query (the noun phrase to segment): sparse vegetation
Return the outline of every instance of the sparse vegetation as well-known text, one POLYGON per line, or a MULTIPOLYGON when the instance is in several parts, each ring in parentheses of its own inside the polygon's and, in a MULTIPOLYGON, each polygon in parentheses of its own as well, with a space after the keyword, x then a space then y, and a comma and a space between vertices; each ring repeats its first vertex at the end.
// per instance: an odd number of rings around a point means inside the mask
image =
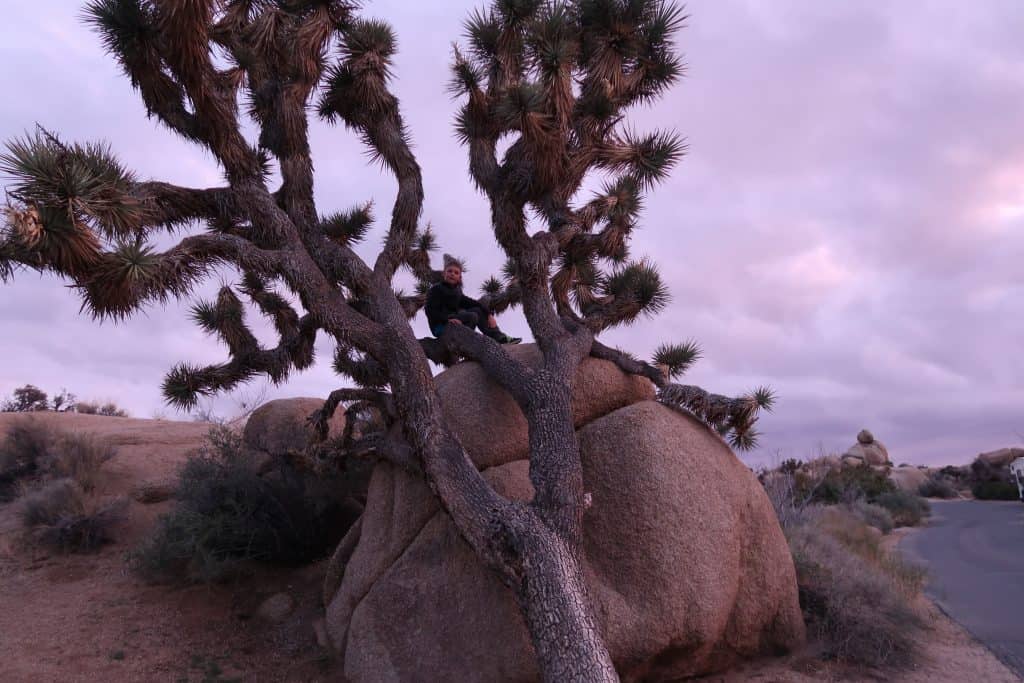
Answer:
POLYGON ((984 481, 977 482, 972 486, 971 490, 974 497, 980 500, 1019 500, 1020 498, 1018 487, 1014 483, 1001 481, 984 481))
POLYGON ((850 511, 857 515, 864 523, 879 530, 884 534, 890 533, 896 525, 892 515, 887 509, 879 505, 860 500, 854 503, 849 506, 850 511))
MULTIPOLYGON (((847 466, 829 471, 820 483, 815 485, 813 502, 826 504, 849 503, 862 499, 874 503, 881 495, 895 491, 896 487, 884 472, 878 471, 866 464, 852 466, 847 466)), ((804 486, 809 486, 813 482, 806 482, 804 486)))
POLYGON ((119 417, 125 417, 130 414, 112 401, 101 402, 95 401, 78 401, 74 394, 63 388, 50 399, 46 392, 31 384, 27 384, 14 390, 11 398, 4 401, 0 406, 0 412, 35 412, 51 410, 55 412, 76 412, 80 413, 119 417))
POLYGON ((281 459, 270 474, 260 477, 256 462, 245 453, 238 432, 222 426, 211 429, 208 445, 190 459, 181 470, 173 510, 161 519, 153 537, 130 555, 130 566, 142 576, 153 581, 215 582, 230 577, 250 561, 295 565, 321 558, 332 550, 355 517, 354 511, 339 500, 337 482, 300 468, 287 459, 281 459))
POLYGON ((39 468, 40 463, 44 461, 52 451, 58 436, 54 430, 39 420, 20 418, 10 425, 6 436, 0 444, 0 501, 7 501, 16 496, 19 481, 35 474, 39 468))
POLYGON ((125 410, 119 407, 113 402, 109 401, 105 403, 80 401, 75 404, 75 412, 85 414, 115 417, 128 417, 129 413, 125 410))
POLYGON ((889 511, 896 526, 917 526, 929 515, 931 510, 927 500, 916 494, 901 489, 881 494, 875 500, 876 504, 889 511))
POLYGON ((929 498, 949 499, 956 498, 960 495, 951 480, 941 473, 932 473, 928 478, 919 488, 919 494, 924 497, 929 498))
POLYGON ((114 529, 125 517, 127 500, 121 499, 99 504, 87 498, 79 485, 69 477, 46 482, 38 488, 27 493, 21 501, 20 518, 27 536, 34 541, 58 550, 68 552, 89 552, 112 540, 114 529))
POLYGON ((859 516, 844 506, 829 507, 812 506, 784 528, 794 558, 801 604, 811 635, 822 644, 826 658, 875 667, 903 668, 912 664, 915 656, 916 636, 924 625, 911 602, 920 591, 925 576, 923 570, 885 552, 877 534, 872 534, 859 516))
POLYGON ((31 384, 27 384, 14 390, 12 398, 4 402, 2 408, 2 412, 30 412, 47 410, 49 406, 48 396, 45 392, 31 384))
POLYGON ((64 432, 32 417, 26 417, 10 425, 6 438, 0 445, 0 500, 9 500, 16 495, 19 482, 31 480, 42 481, 70 477, 85 493, 90 493, 97 486, 101 466, 116 454, 116 450, 110 443, 91 434, 64 432))

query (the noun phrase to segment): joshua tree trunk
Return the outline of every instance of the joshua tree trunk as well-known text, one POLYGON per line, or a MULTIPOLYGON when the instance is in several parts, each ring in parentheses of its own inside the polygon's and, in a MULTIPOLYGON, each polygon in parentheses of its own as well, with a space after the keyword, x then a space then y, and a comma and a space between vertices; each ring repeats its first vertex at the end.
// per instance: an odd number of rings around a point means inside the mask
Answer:
POLYGON ((697 415, 742 446, 753 445, 756 410, 771 403, 768 391, 735 400, 667 382, 700 355, 692 343, 660 348, 652 365, 596 342, 599 332, 663 308, 668 294, 650 262, 625 260, 644 191, 665 176, 684 149, 674 134, 634 135, 620 125, 628 106, 655 99, 681 72, 670 38, 683 20, 678 8, 663 2, 501 0, 467 20, 468 58, 455 50, 452 91, 466 98, 456 128, 468 149, 470 176, 490 202, 493 233, 509 260, 505 281, 489 280, 483 302, 492 313, 520 304, 544 358, 541 367, 528 367, 508 355, 496 341, 451 324, 438 342, 416 340, 408 321, 423 306, 426 289, 440 278, 429 262, 435 235, 417 227, 424 197, 420 174, 396 100, 387 87, 396 40, 385 23, 355 17, 353 4, 342 0, 92 0, 85 13, 139 92, 149 113, 178 134, 208 149, 224 168, 227 185, 203 190, 137 180, 103 145, 67 145, 48 132, 10 142, 0 164, 15 180, 0 241, 0 280, 25 267, 71 279, 96 318, 126 318, 150 302, 183 297, 216 266, 230 265, 243 275, 239 286, 223 286, 215 302, 197 302, 194 321, 226 344, 231 360, 206 367, 178 366, 169 371, 162 390, 170 403, 189 409, 203 395, 230 389, 261 374, 278 383, 313 363, 316 334, 323 332, 336 343, 334 368, 359 386, 336 390, 312 419, 321 434, 339 403, 378 410, 383 431, 359 440, 347 436, 342 455, 368 451, 421 471, 467 542, 512 590, 524 616, 545 681, 611 681, 617 678, 590 603, 583 571, 583 516, 588 503, 571 406, 572 381, 582 359, 595 355, 654 381, 666 402, 697 415), (527 503, 508 501, 489 486, 445 421, 426 354, 439 361, 475 360, 516 399, 528 422, 530 478, 536 495, 527 503), (352 128, 397 181, 398 189, 382 249, 371 266, 352 250, 373 223, 369 203, 329 216, 318 216, 313 195, 313 161, 308 139, 307 104, 318 94, 320 117, 352 128), (241 295, 273 323, 280 339, 276 348, 263 348, 246 324, 241 295), (198 222, 208 228, 159 253, 147 244, 155 231, 193 229, 198 222), (575 200, 591 171, 615 176, 589 203, 575 200), (392 290, 400 267, 408 267, 421 282, 413 296, 392 290), (240 103, 260 129, 256 149, 241 135, 240 103), (528 209, 546 221, 545 229, 527 232, 528 209), (280 187, 269 189, 269 164, 276 162, 280 187), (304 310, 302 316, 275 288, 291 292, 304 310), (514 139, 500 162, 496 152, 503 135, 514 139), (214 65, 214 50, 227 60, 214 65))

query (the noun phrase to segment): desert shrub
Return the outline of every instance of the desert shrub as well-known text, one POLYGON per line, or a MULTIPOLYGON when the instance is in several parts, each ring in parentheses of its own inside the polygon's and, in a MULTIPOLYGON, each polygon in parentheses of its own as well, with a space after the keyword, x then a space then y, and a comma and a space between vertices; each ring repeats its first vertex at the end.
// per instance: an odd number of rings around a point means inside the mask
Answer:
POLYGON ((850 510, 862 521, 869 526, 876 528, 884 534, 890 533, 895 526, 893 518, 889 511, 885 508, 879 505, 860 500, 850 505, 850 510))
POLYGON ((882 494, 876 498, 875 503, 889 511, 896 526, 915 526, 921 523, 925 517, 930 514, 930 506, 926 500, 920 496, 910 492, 900 490, 896 490, 882 494))
POLYGON ((1015 483, 1002 481, 981 481, 973 484, 971 490, 975 498, 982 500, 1020 500, 1019 489, 1015 483))
POLYGON ((877 471, 867 464, 852 466, 845 466, 827 473, 822 481, 817 484, 812 498, 814 502, 827 504, 848 503, 861 499, 876 503, 878 496, 895 491, 896 487, 884 472, 877 471))
POLYGON ((18 481, 35 474, 51 452, 58 438, 57 432, 40 420, 28 418, 20 418, 10 425, 6 437, 0 445, 0 501, 7 501, 16 496, 18 481))
POLYGON ((87 493, 93 491, 98 483, 101 466, 116 454, 116 449, 109 441, 91 434, 65 433, 56 441, 49 456, 43 462, 48 476, 72 478, 87 493))
POLYGON ((920 485, 918 493, 922 496, 928 498, 951 499, 959 496, 958 491, 949 479, 940 474, 932 474, 920 485))
POLYGON ((9 500, 17 495, 19 481, 30 479, 41 480, 69 478, 74 480, 86 494, 96 487, 102 465, 116 454, 116 449, 107 441, 90 434, 63 432, 39 420, 27 417, 11 425, 5 439, 0 445, 0 500, 9 500))
POLYGON ((161 518, 154 535, 130 555, 129 564, 143 577, 156 581, 218 581, 230 577, 251 560, 288 565, 298 565, 323 557, 333 549, 354 518, 355 514, 331 493, 336 483, 299 468, 284 458, 270 474, 261 477, 255 461, 244 452, 238 432, 226 427, 215 427, 211 432, 206 446, 186 462, 180 472, 174 507, 171 512, 161 518))
POLYGON ((3 412, 30 412, 47 410, 49 406, 48 396, 45 392, 31 384, 27 384, 14 390, 12 398, 5 401, 0 409, 3 412))
POLYGON ((869 533, 866 525, 851 512, 840 508, 824 510, 809 510, 802 523, 791 526, 786 532, 797 572, 800 602, 811 633, 823 646, 826 657, 861 665, 905 668, 914 662, 916 635, 924 624, 912 606, 912 600, 921 587, 924 575, 922 570, 883 552, 876 534, 869 533))
POLYGON ((75 412, 85 414, 118 417, 128 417, 129 413, 112 402, 101 403, 97 402, 80 401, 74 404, 75 412))
POLYGON ((70 552, 86 552, 91 551, 114 539, 114 529, 124 518, 128 502, 122 498, 102 504, 89 501, 79 485, 73 479, 65 478, 47 482, 37 489, 26 494, 21 502, 20 517, 24 529, 33 540, 59 550, 70 552))
POLYGON ((795 458, 789 458, 781 463, 777 470, 786 474, 794 474, 800 470, 804 465, 803 461, 795 458))

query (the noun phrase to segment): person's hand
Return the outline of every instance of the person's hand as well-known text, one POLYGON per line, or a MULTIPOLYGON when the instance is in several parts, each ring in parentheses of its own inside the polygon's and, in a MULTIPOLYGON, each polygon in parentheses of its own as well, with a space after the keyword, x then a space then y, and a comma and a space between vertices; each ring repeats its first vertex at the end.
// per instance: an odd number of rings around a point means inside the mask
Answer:
POLYGON ((487 320, 489 328, 490 327, 497 327, 497 324, 495 316, 493 314, 489 314, 487 320))
POLYGON ((461 326, 463 324, 462 321, 457 318, 453 318, 448 321, 452 324, 461 326))

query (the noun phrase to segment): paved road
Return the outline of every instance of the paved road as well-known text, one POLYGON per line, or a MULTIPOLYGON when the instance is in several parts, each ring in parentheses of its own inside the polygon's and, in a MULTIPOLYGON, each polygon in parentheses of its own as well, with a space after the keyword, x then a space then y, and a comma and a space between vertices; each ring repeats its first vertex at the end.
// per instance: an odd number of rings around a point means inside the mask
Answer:
POLYGON ((1024 503, 1006 502, 952 501, 932 503, 933 512, 931 525, 903 539, 901 547, 908 555, 926 563, 930 573, 929 593, 943 609, 989 647, 1003 661, 1024 677, 1024 503))

